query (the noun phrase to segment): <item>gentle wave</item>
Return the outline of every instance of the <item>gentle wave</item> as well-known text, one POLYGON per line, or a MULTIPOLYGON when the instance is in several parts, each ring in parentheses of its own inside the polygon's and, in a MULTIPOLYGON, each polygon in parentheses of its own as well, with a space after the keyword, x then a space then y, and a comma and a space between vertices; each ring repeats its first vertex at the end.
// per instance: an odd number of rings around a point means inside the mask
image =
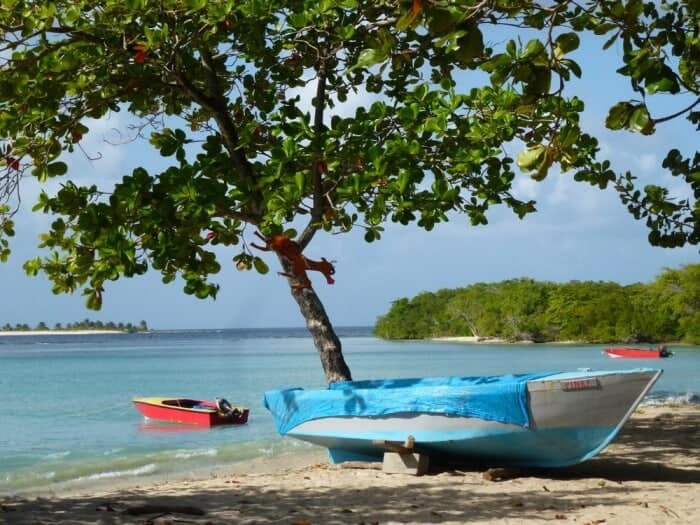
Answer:
POLYGON ((211 448, 203 449, 183 451, 179 451, 174 454, 175 458, 182 459, 189 459, 197 457, 201 457, 205 456, 212 457, 218 455, 218 450, 211 448))
POLYGON ((114 479, 126 480, 151 475, 169 475, 209 468, 215 468, 263 456, 269 457, 288 452, 302 442, 277 439, 269 440, 229 443, 216 447, 151 451, 123 451, 119 454, 110 454, 92 455, 78 459, 75 454, 60 455, 49 463, 33 463, 17 469, 0 478, 0 493, 14 493, 28 489, 56 488, 63 485, 76 486, 87 486, 92 483, 114 479))
POLYGON ((108 471, 77 478, 73 481, 79 482, 100 480, 101 479, 107 479, 123 477, 139 476, 154 473, 158 467, 154 464, 148 464, 141 467, 120 471, 108 471))
POLYGON ((67 450, 65 451, 57 452, 48 454, 46 455, 46 459, 58 459, 66 457, 70 455, 71 451, 67 450))
POLYGON ((700 404, 700 394, 692 392, 688 392, 680 394, 679 393, 657 392, 653 392, 647 396, 641 404, 644 405, 687 405, 700 404))

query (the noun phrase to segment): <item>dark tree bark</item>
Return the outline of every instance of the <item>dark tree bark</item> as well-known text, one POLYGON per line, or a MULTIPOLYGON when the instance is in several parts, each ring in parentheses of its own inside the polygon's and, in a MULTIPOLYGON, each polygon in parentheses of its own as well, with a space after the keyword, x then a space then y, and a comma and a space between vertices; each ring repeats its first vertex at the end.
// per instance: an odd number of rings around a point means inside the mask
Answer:
MULTIPOLYGON (((250 182, 255 180, 255 174, 251 163, 240 146, 240 141, 236 125, 229 110, 225 90, 216 73, 213 58, 205 48, 199 51, 207 73, 205 80, 208 89, 204 91, 200 90, 184 71, 177 71, 173 73, 175 79, 182 87, 200 106, 211 111, 216 122, 237 174, 250 182)), ((288 278, 292 295, 299 306, 320 357, 326 378, 328 383, 347 380, 351 380, 351 372, 344 359, 340 341, 333 328, 322 304, 312 287, 295 288, 299 283, 295 277, 288 278)), ((311 224, 318 223, 324 210, 324 201, 323 174, 316 163, 320 157, 324 131, 323 118, 326 102, 326 78, 325 58, 319 57, 320 64, 317 68, 318 82, 315 101, 314 127, 316 134, 316 143, 313 173, 314 181, 314 204, 310 223, 298 241, 299 246, 303 250, 313 237, 317 228, 311 224)), ((255 225, 259 224, 264 200, 260 193, 254 193, 242 217, 238 211, 238 218, 255 225)), ((291 262, 278 254, 284 272, 289 275, 293 275, 291 262)))
MULTIPOLYGON (((294 288, 298 283, 295 278, 289 278, 291 294, 297 303, 306 322, 307 328, 311 334, 322 364, 326 379, 329 384, 338 381, 347 381, 352 379, 350 370, 344 359, 340 340, 336 334, 324 308, 318 296, 312 287, 300 288, 294 288)), ((290 262, 280 255, 279 259, 286 273, 292 274, 292 267, 290 262)))

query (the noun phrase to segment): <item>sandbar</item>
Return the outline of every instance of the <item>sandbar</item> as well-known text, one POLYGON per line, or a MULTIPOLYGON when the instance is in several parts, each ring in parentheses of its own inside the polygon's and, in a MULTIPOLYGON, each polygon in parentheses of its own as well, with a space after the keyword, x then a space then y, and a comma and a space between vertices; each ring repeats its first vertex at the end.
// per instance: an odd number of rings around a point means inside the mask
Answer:
POLYGON ((104 330, 90 329, 88 330, 28 330, 24 331, 20 330, 14 330, 0 331, 0 336, 42 336, 65 335, 88 335, 111 334, 125 334, 129 332, 122 330, 104 330))

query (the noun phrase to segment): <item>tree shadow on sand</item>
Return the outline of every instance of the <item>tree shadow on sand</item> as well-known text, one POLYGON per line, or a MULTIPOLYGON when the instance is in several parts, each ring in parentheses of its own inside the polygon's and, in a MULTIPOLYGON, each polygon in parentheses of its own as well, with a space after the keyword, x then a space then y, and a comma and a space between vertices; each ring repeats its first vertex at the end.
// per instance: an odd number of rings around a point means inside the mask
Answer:
POLYGON ((426 524, 450 522, 465 523, 512 519, 522 521, 545 518, 554 519, 585 507, 640 503, 641 497, 623 486, 612 486, 602 490, 596 487, 585 489, 578 488, 551 490, 544 488, 508 494, 507 490, 488 493, 472 491, 456 473, 453 481, 440 483, 436 490, 434 480, 422 478, 408 478, 401 487, 372 485, 340 491, 330 487, 304 487, 302 483, 296 488, 262 487, 230 487, 191 491, 182 495, 150 496, 146 493, 123 493, 108 502, 104 498, 84 497, 62 500, 58 503, 47 500, 13 503, 14 511, 0 513, 0 523, 19 525, 115 524, 164 525, 168 523, 184 523, 201 525, 246 524, 281 524, 348 525, 398 523, 426 524), (130 511, 147 505, 152 507, 153 512, 135 517, 130 511), (201 509, 203 515, 177 512, 182 508, 201 509))
POLYGON ((547 471, 548 476, 557 479, 567 479, 579 477, 600 477, 614 481, 635 481, 689 483, 700 483, 700 413, 689 414, 679 417, 669 411, 653 418, 643 417, 629 421, 610 447, 598 457, 573 467, 547 471), (678 464, 678 458, 682 458, 682 466, 678 464))
MULTIPOLYGON (((537 477, 545 479, 570 480, 590 478, 601 478, 616 482, 638 481, 643 482, 700 483, 700 412, 679 416, 670 411, 654 417, 640 417, 629 421, 611 445, 600 455, 590 460, 570 467, 546 469, 513 469, 503 477, 511 479, 515 477, 537 477), (677 464, 682 457, 682 466, 677 464)), ((437 464, 434 469, 435 473, 452 470, 456 465, 437 464)), ((470 469, 470 465, 459 465, 464 469, 470 469)), ((475 470, 483 470, 483 465, 475 470)))

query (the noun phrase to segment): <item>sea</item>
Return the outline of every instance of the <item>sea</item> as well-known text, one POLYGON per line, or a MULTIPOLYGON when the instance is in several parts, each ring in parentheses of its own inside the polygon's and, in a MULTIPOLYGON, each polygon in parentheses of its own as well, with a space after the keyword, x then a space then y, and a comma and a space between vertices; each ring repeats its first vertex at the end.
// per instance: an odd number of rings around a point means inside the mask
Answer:
MULTIPOLYGON (((312 450, 314 446, 279 436, 261 398, 266 390, 290 387, 322 388, 326 385, 318 355, 309 334, 302 328, 272 329, 186 330, 123 334, 0 336, 0 495, 59 491, 68 488, 90 487, 99 482, 135 484, 151 476, 181 476, 264 458, 274 461, 276 457, 312 450), (248 424, 208 428, 148 421, 133 407, 132 398, 141 396, 186 397, 201 399, 225 398, 232 404, 250 407, 248 424)), ((346 359, 356 379, 458 375, 466 376, 547 371, 568 371, 584 368, 612 370, 642 367, 662 368, 665 372, 643 403, 700 403, 700 347, 668 346, 675 356, 661 360, 615 360, 602 355, 603 345, 522 345, 470 344, 430 341, 386 341, 373 336, 371 328, 338 328, 346 359)))

